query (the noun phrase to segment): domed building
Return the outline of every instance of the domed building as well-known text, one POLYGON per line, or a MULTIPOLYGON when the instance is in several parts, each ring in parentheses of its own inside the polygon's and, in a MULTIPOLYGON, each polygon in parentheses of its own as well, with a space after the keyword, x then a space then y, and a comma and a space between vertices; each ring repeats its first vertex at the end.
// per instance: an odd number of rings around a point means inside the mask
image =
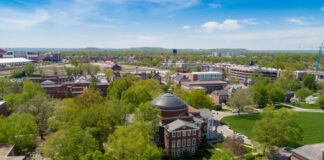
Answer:
POLYGON ((151 103, 156 107, 160 109, 162 115, 162 119, 160 123, 160 129, 153 138, 156 143, 160 146, 166 150, 166 153, 177 157, 181 157, 185 151, 190 153, 195 154, 203 138, 207 136, 207 132, 211 129, 207 126, 213 126, 213 124, 208 124, 213 122, 213 117, 210 111, 208 110, 198 110, 188 105, 184 101, 177 97, 171 94, 167 93, 154 99, 151 103), (208 116, 201 115, 201 111, 205 113, 209 112, 208 116))

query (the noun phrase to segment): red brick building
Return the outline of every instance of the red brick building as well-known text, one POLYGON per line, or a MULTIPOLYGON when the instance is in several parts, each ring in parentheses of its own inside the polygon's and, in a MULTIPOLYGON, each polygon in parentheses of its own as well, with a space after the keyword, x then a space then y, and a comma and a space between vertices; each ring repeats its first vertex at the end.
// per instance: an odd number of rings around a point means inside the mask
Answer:
POLYGON ((227 103, 227 102, 229 98, 229 94, 227 90, 217 90, 213 91, 211 95, 210 95, 213 100, 214 101, 216 105, 221 105, 223 103, 227 103))
POLYGON ((29 77, 30 80, 34 82, 36 82, 42 84, 43 82, 47 83, 56 84, 60 84, 68 82, 72 82, 74 81, 74 77, 72 76, 66 76, 50 75, 43 75, 45 76, 37 77, 29 77), (50 81, 54 82, 55 83, 51 83, 50 81))
POLYGON ((168 93, 158 97, 152 101, 153 105, 161 110, 162 118, 159 131, 153 136, 153 140, 160 146, 166 150, 166 153, 177 157, 181 157, 185 151, 186 151, 192 154, 195 154, 202 140, 206 136, 207 130, 208 120, 204 119, 200 114, 200 111, 187 105, 186 103, 177 97, 168 93))

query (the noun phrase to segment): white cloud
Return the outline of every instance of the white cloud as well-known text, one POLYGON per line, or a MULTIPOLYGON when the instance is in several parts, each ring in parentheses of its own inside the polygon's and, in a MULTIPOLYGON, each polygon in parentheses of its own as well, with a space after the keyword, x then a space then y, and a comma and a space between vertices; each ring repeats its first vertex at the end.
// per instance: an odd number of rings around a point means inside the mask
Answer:
POLYGON ((239 21, 246 24, 253 25, 257 24, 259 23, 255 22, 255 18, 246 18, 248 19, 243 19, 239 21))
POLYGON ((188 30, 192 28, 188 25, 187 25, 183 26, 184 31, 185 30, 188 30))
POLYGON ((212 8, 219 8, 223 6, 221 4, 209 3, 208 6, 210 6, 212 8))
POLYGON ((213 21, 206 22, 205 24, 201 25, 202 28, 209 32, 211 32, 215 30, 236 30, 244 27, 238 23, 238 20, 231 19, 227 19, 222 23, 220 23, 213 21))
POLYGON ((324 11, 324 5, 321 9, 321 11, 324 11))
POLYGON ((41 9, 37 10, 33 13, 19 12, 19 11, 4 9, 0 9, 0 19, 0 28, 4 29, 15 30, 21 30, 29 28, 35 25, 39 24, 48 20, 48 14, 45 10, 41 9))
POLYGON ((304 20, 303 20, 299 18, 292 17, 292 18, 287 19, 288 22, 297 24, 302 25, 300 24, 305 24, 304 20))

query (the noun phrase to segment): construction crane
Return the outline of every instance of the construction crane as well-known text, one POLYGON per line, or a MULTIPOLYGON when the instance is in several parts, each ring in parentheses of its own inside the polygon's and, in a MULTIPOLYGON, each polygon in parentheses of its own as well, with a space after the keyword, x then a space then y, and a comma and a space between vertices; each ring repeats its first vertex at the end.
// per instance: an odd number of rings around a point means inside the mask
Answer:
POLYGON ((314 71, 318 72, 320 60, 322 50, 324 43, 324 42, 323 42, 320 47, 319 50, 317 61, 316 70, 314 71))

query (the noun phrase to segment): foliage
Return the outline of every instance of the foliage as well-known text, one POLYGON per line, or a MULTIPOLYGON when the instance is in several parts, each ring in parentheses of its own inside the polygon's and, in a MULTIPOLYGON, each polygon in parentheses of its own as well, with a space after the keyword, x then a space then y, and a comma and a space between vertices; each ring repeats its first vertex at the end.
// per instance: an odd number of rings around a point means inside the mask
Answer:
POLYGON ((302 84, 303 82, 303 87, 306 87, 311 90, 315 90, 317 89, 317 85, 315 81, 315 75, 311 74, 306 74, 303 78, 302 84))
POLYGON ((105 72, 105 76, 110 82, 111 80, 111 75, 112 75, 114 71, 111 69, 107 69, 105 72))
POLYGON ((6 143, 15 144, 20 152, 24 152, 28 151, 32 149, 36 146, 37 126, 35 120, 35 118, 31 115, 24 113, 20 115, 16 114, 12 114, 7 118, 0 119, 0 143, 6 143))
POLYGON ((300 84, 298 80, 296 78, 293 72, 291 71, 284 71, 280 72, 280 78, 279 76, 275 82, 275 85, 282 89, 293 91, 296 91, 299 87, 300 89, 300 84))
POLYGON ((273 103, 271 104, 276 104, 278 102, 283 102, 286 96, 286 92, 282 89, 273 85, 270 85, 268 88, 269 100, 273 103))
POLYGON ((227 151, 214 150, 212 154, 212 158, 211 156, 210 160, 234 160, 235 158, 234 159, 234 154, 232 152, 227 150, 227 151))
POLYGON ((100 104, 104 102, 104 98, 102 96, 101 92, 97 89, 93 89, 89 88, 82 91, 82 93, 75 98, 75 103, 80 105, 84 107, 88 107, 93 104, 100 104))
POLYGON ((107 92, 110 99, 121 99, 122 95, 122 93, 128 89, 129 87, 133 85, 133 83, 131 79, 127 77, 122 77, 124 78, 119 78, 115 80, 111 83, 110 84, 108 88, 108 90, 107 92))
POLYGON ((123 92, 122 95, 121 100, 127 103, 131 104, 135 106, 137 106, 141 103, 146 103, 144 102, 151 101, 152 99, 152 97, 149 92, 149 89, 143 86, 136 85, 129 88, 128 90, 123 92))
POLYGON ((190 92, 188 96, 184 97, 182 97, 189 105, 193 107, 198 109, 201 108, 214 109, 215 105, 211 98, 205 94, 204 90, 200 89, 196 89, 191 92, 190 92))
POLYGON ((74 66, 75 66, 75 67, 79 65, 79 60, 77 58, 73 58, 71 59, 70 59, 69 63, 74 66))
POLYGON ((48 128, 47 122, 48 120, 52 115, 55 109, 58 102, 49 100, 46 96, 42 95, 36 95, 30 100, 26 103, 22 105, 21 105, 15 110, 19 113, 27 113, 32 115, 36 118, 36 122, 38 127, 39 136, 40 135, 43 140, 48 128))
POLYGON ((237 90, 232 97, 232 98, 229 99, 229 106, 238 109, 238 114, 240 114, 240 112, 244 110, 244 107, 248 106, 253 104, 253 99, 251 95, 251 93, 249 89, 245 89, 241 88, 237 90))
POLYGON ((23 70, 27 76, 32 76, 33 74, 36 70, 36 64, 32 63, 28 63, 23 66, 23 70))
POLYGON ((296 98, 297 96, 300 100, 301 101, 305 101, 305 98, 311 95, 312 93, 312 91, 310 89, 306 88, 302 88, 298 90, 295 92, 296 98))
POLYGON ((223 150, 228 150, 232 151, 232 153, 236 156, 242 155, 246 153, 245 149, 244 148, 243 143, 239 138, 234 135, 234 136, 231 137, 225 140, 225 144, 224 145, 223 150))
POLYGON ((254 102, 260 106, 258 107, 264 107, 269 101, 269 97, 267 88, 263 83, 259 82, 258 82, 253 85, 254 93, 254 102))
POLYGON ((78 127, 72 127, 68 129, 59 130, 59 131, 48 136, 42 148, 42 153, 46 156, 53 159, 78 160, 89 152, 94 151, 98 149, 98 144, 94 138, 88 133, 78 127))
POLYGON ((19 69, 14 69, 10 71, 10 74, 12 78, 19 78, 23 76, 22 71, 19 69))
POLYGON ((35 83, 29 80, 25 80, 23 83, 23 88, 22 97, 21 101, 22 99, 22 104, 26 103, 27 102, 35 96, 38 95, 45 95, 45 91, 39 83, 35 83))
MULTIPOLYGON (((163 152, 157 147, 155 143, 151 141, 151 137, 153 133, 154 133, 150 124, 151 123, 145 122, 134 122, 126 126, 122 126, 115 130, 115 132, 108 137, 106 149, 107 154, 113 159, 132 159, 141 158, 142 155, 148 150, 154 151, 154 153, 159 152, 163 152)), ((160 157, 157 157, 155 153, 154 155, 155 159, 160 157)))
POLYGON ((303 130, 296 121, 297 113, 293 111, 289 111, 283 107, 275 112, 274 107, 266 107, 261 114, 262 119, 255 124, 252 131, 253 135, 253 140, 260 143, 260 148, 263 154, 272 154, 273 148, 271 148, 275 145, 280 147, 287 146, 296 145, 297 142, 302 140, 303 130))
POLYGON ((90 81, 89 88, 89 89, 93 89, 94 90, 98 89, 97 82, 96 83, 96 78, 94 77, 92 77, 90 81))
POLYGON ((322 96, 319 96, 317 102, 320 108, 324 110, 324 95, 320 95, 322 96))
POLYGON ((93 152, 89 152, 80 159, 83 160, 106 160, 110 159, 107 157, 109 156, 105 154, 101 154, 103 153, 99 151, 97 150, 93 152))

